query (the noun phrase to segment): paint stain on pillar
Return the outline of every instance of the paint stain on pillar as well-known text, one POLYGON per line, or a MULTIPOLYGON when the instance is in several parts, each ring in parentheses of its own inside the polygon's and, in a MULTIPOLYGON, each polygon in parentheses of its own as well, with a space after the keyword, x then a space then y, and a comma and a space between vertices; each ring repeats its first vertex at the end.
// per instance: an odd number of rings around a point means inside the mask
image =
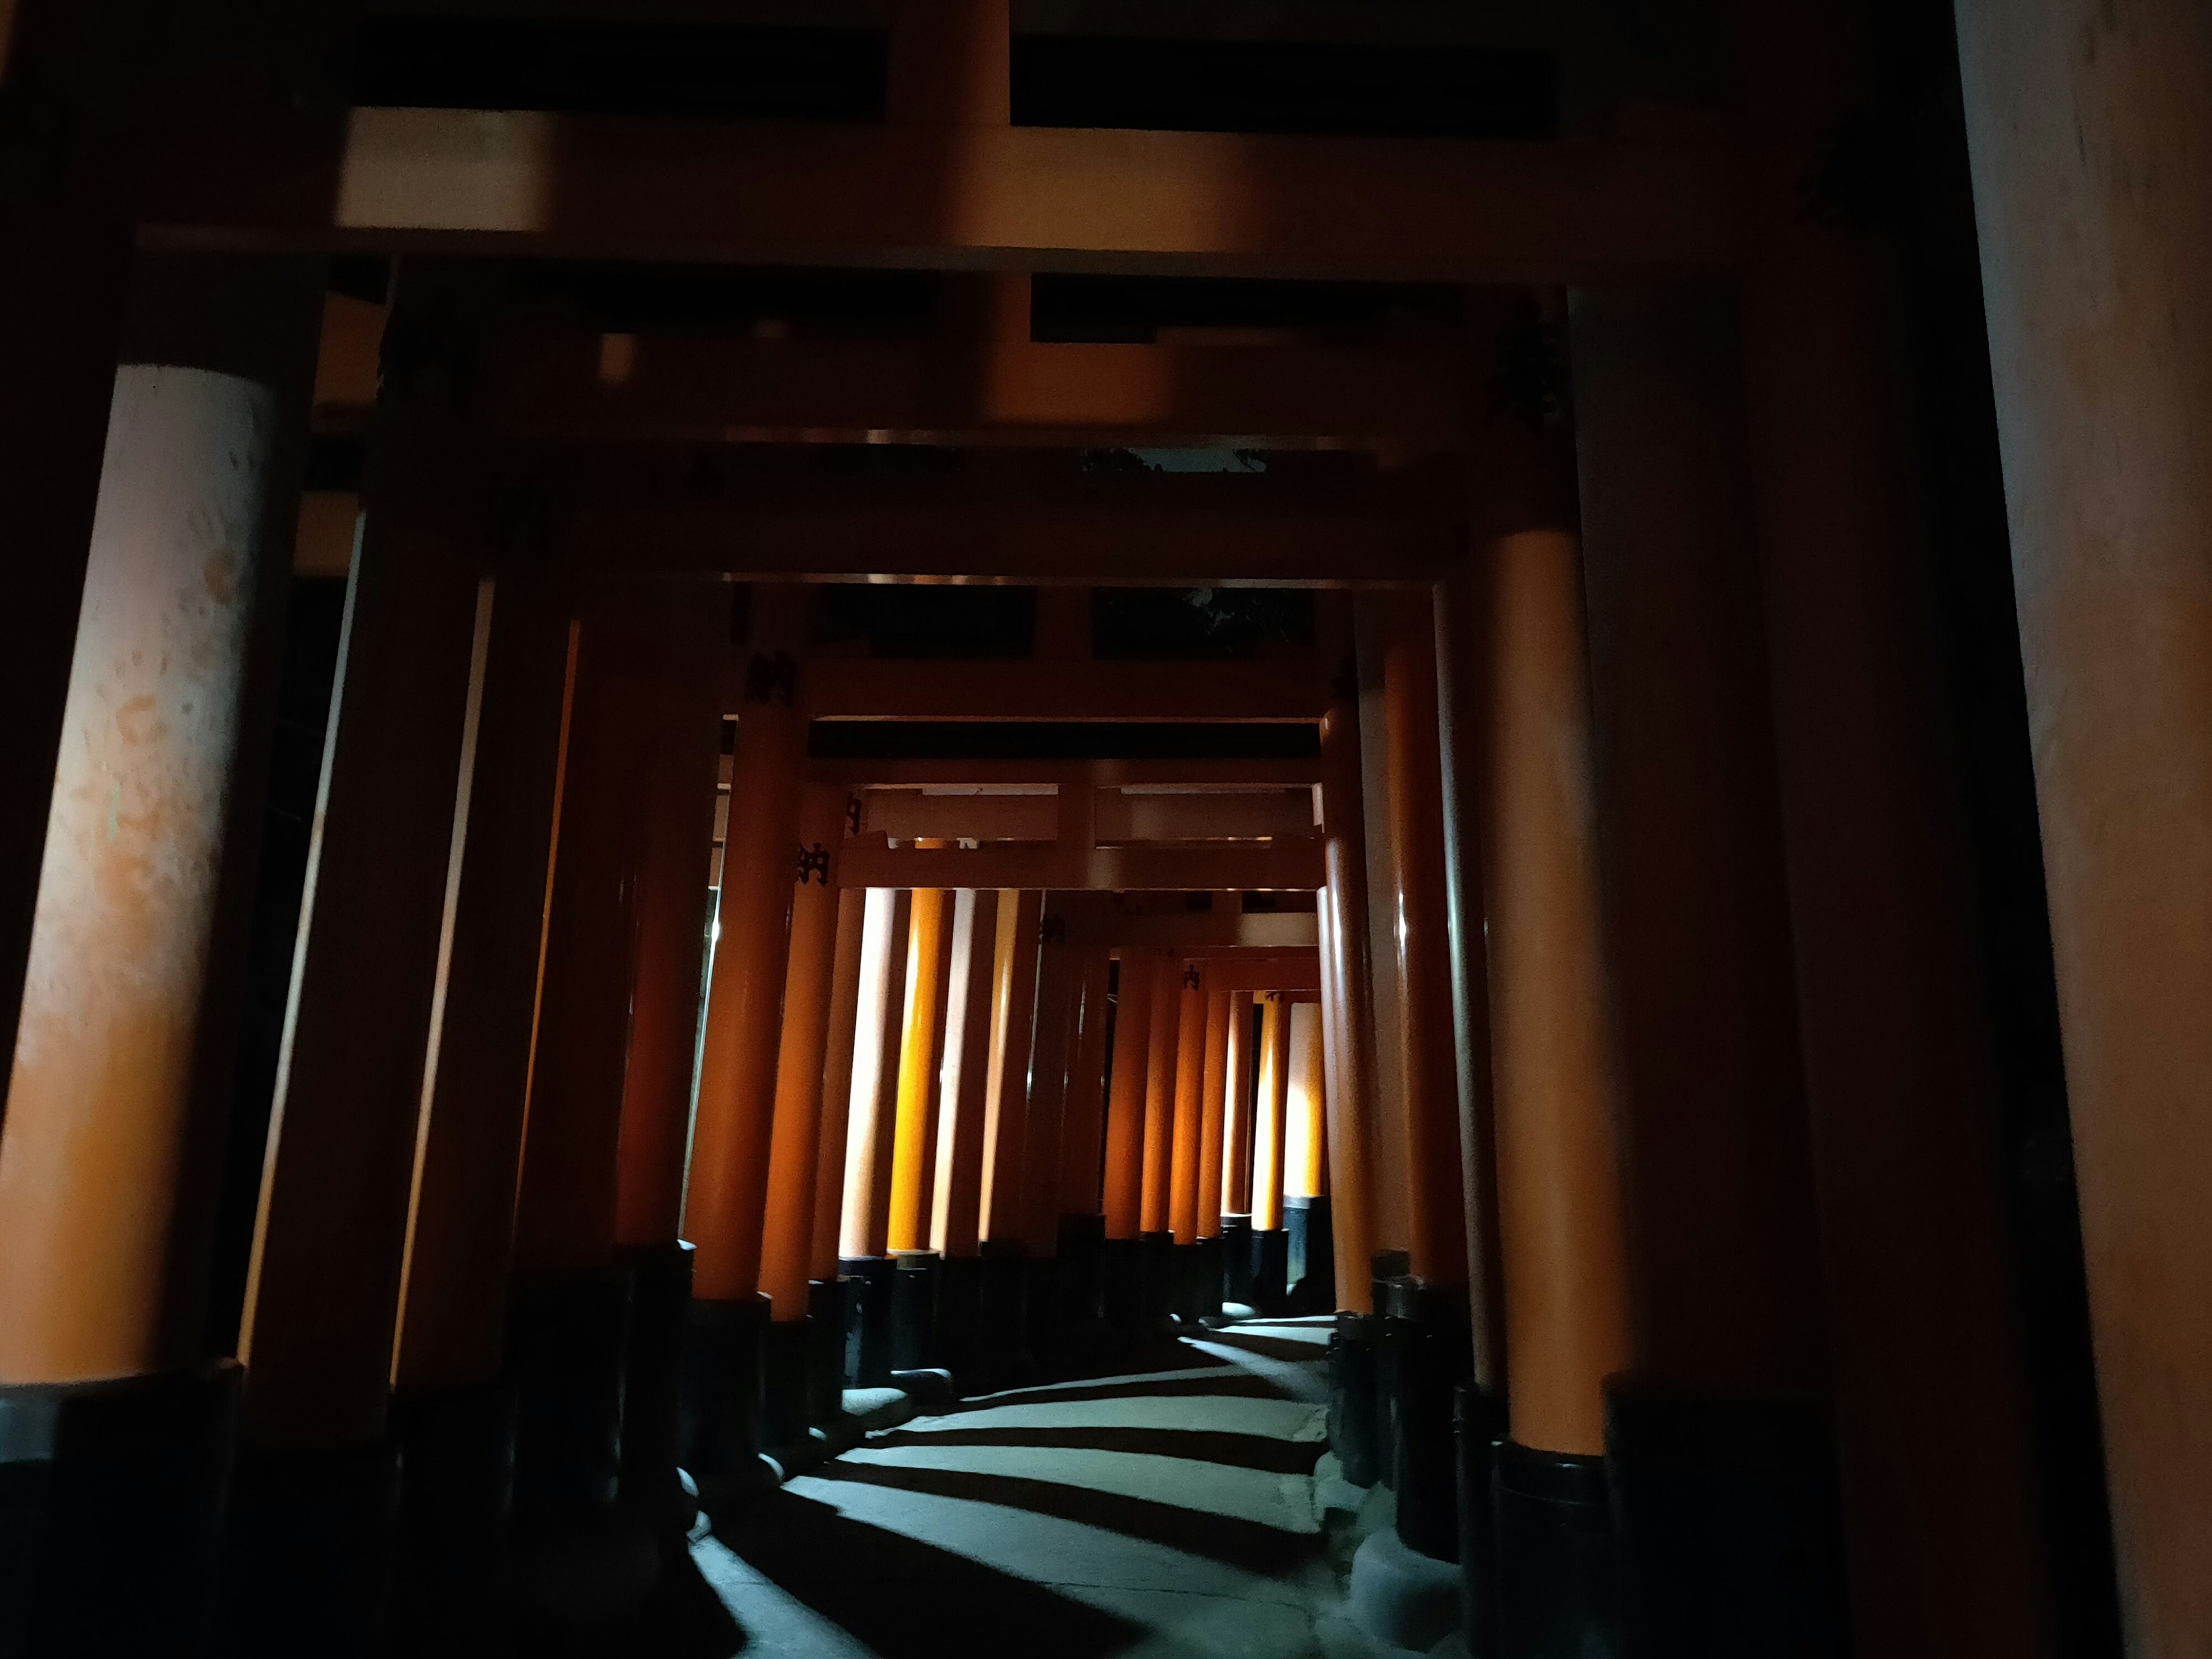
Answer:
POLYGON ((0 1156, 0 1382, 67 1381, 154 1368, 167 1249, 238 727, 254 556, 275 416, 272 394, 248 380, 195 369, 126 365, 118 374, 65 713, 0 1156))

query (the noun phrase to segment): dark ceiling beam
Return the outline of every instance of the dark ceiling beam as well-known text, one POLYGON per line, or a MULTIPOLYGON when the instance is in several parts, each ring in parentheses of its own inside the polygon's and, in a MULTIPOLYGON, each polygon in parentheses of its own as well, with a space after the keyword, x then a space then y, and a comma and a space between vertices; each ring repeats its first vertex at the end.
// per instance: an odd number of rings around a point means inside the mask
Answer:
POLYGON ((236 118, 199 109, 177 112, 142 195, 142 237, 155 246, 243 249, 369 250, 799 265, 1081 271, 1552 285, 1726 268, 1735 251, 1727 134, 1649 142, 1408 140, 1013 127, 951 131, 789 123, 708 124, 509 112, 356 109, 341 124, 263 110, 236 118))
POLYGON ((1449 341, 1395 350, 1290 345, 1131 344, 642 337, 512 331, 492 341, 483 370, 482 420, 493 434, 523 439, 573 441, 608 438, 659 442, 923 442, 949 447, 1008 444, 1081 447, 1226 444, 1253 447, 1309 446, 1434 453, 1466 442, 1474 376, 1449 341))

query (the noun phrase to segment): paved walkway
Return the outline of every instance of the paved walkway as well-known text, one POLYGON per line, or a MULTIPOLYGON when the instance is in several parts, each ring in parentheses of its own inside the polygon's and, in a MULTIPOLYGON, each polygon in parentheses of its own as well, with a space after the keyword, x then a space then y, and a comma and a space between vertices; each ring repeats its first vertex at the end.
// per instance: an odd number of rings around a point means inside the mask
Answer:
POLYGON ((875 1436, 834 1462, 793 1480, 730 1528, 693 1546, 702 1601, 708 1591, 727 1615, 711 1619, 728 1639, 707 1645, 768 1659, 913 1659, 942 1655, 1103 1659, 1108 1656, 1237 1656, 1237 1659, 1358 1659, 1371 1651, 1344 1620, 1340 1603, 1342 1527, 1326 1528, 1314 1473, 1325 1451, 1321 1357, 1327 1321, 1258 1322, 1158 1349, 1139 1372, 1006 1391, 875 1436))

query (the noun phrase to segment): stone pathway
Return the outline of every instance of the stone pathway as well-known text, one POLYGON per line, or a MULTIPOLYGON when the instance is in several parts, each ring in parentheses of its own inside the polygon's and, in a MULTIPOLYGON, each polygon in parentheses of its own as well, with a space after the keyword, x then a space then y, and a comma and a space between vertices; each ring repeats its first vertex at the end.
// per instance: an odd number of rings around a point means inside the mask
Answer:
POLYGON ((694 1545, 693 1562, 734 1626, 732 1651, 768 1659, 921 1659, 921 1656, 1270 1659, 1364 1659, 1376 1652, 1344 1619, 1341 1597, 1351 1518, 1326 1506, 1353 1491, 1328 1479, 1321 1358, 1328 1322, 1261 1322, 1162 1347, 1143 1371, 1018 1389, 973 1400, 949 1415, 916 1419, 787 1484, 729 1528, 694 1545))

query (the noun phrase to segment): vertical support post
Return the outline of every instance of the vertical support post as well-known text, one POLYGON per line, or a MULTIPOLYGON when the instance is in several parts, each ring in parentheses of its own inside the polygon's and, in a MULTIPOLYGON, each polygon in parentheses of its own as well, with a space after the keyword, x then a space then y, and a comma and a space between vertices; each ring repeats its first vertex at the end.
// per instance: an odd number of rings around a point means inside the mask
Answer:
POLYGON ((1322 726, 1325 887, 1319 896, 1322 957, 1322 1028, 1329 1080, 1328 1110, 1329 1156, 1335 1175, 1330 1211, 1339 1310, 1364 1315, 1373 1312, 1370 1268, 1374 1249, 1372 1191, 1367 1159, 1369 1115, 1375 1109, 1372 1066, 1373 1026, 1364 947, 1368 902, 1356 702, 1340 700, 1332 704, 1322 726))
POLYGON ((1253 994, 1248 991, 1227 993, 1225 1048, 1224 1063, 1221 1180, 1218 1188, 1217 1214, 1251 1216, 1253 1202, 1254 1105, 1253 994))
POLYGON ((896 1103, 888 1233, 890 1251, 927 1249, 925 1189, 933 1120, 932 1102, 938 1087, 939 1060, 938 1044, 945 994, 944 935, 953 895, 947 890, 915 890, 908 941, 908 968, 897 1071, 896 1103))
POLYGON ((911 895, 904 890, 872 889, 866 896, 843 1170, 840 1262, 842 1273, 855 1280, 860 1308, 851 1322, 856 1334, 844 1370, 856 1386, 871 1387, 887 1382, 890 1367, 890 1304, 889 1208, 901 1032, 903 1029, 906 976, 911 924, 911 895))
POLYGON ((2212 1455, 2197 1429, 2212 1411, 2212 1322, 2194 1291, 2212 1273, 2212 1233, 2203 1200, 2212 1156, 2212 1024, 2203 1017, 2212 984, 2212 703, 2208 392, 2212 390, 2212 343, 2201 300, 2212 276, 2212 233, 2206 218, 2212 89, 2203 10, 2182 0, 2116 8, 2050 0, 2010 9, 1961 0, 1955 8, 2040 817, 2124 1638, 2130 1653, 2184 1653, 2212 1642, 2212 1592, 2200 1567, 2212 1537, 2202 1498, 2212 1455))
POLYGON ((824 1082, 836 956, 840 890, 835 879, 838 850, 845 828, 844 800, 841 791, 819 783, 802 787, 799 843, 799 877, 793 899, 779 1047, 763 1237, 760 1291, 769 1300, 769 1324, 763 1334, 763 1438, 772 1447, 803 1443, 811 1423, 809 1286, 814 1232, 815 1160, 821 1140, 824 1082))
MULTIPOLYGON (((984 1239, 1018 1243, 1026 1218, 1024 1202, 1033 1083, 1031 1066, 1036 1042, 1042 896, 1039 891, 1000 891, 995 949, 985 1160, 981 1201, 984 1239)), ((1057 1152, 1056 1141, 1045 1146, 1046 1152, 1057 1152)))

